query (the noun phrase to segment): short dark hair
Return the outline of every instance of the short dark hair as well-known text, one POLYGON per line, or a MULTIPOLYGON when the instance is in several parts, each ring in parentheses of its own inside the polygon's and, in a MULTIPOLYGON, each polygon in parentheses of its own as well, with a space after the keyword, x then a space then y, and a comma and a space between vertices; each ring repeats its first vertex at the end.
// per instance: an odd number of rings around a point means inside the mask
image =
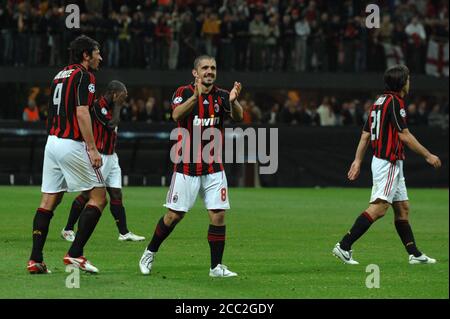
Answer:
POLYGON ((216 60, 215 59, 215 58, 209 55, 200 55, 202 56, 198 56, 195 60, 193 65, 194 69, 198 69, 197 68, 201 60, 208 59, 216 60))
POLYGON ((81 35, 71 42, 69 48, 70 57, 69 59, 69 63, 81 63, 83 60, 83 53, 87 53, 90 56, 92 56, 92 52, 99 49, 100 47, 99 43, 91 38, 85 35, 81 35))
POLYGON ((113 93, 118 93, 124 91, 128 90, 127 89, 124 83, 117 80, 113 80, 107 84, 106 93, 115 94, 113 93))
POLYGON ((410 74, 409 69, 404 65, 399 65, 399 64, 391 67, 386 70, 384 76, 385 90, 396 92, 400 92, 407 82, 408 78, 410 74))

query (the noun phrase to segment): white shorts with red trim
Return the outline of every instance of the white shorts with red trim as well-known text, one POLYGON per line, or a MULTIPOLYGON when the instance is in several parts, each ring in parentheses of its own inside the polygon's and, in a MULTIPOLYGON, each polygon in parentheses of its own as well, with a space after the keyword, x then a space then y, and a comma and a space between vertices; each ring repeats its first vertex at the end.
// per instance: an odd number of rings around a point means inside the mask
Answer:
POLYGON ((372 195, 371 193, 370 203, 374 202, 378 199, 384 200, 390 203, 400 201, 404 201, 408 200, 407 189, 406 190, 405 178, 403 172, 403 160, 398 160, 394 163, 374 156, 372 160, 372 166, 371 164, 373 179, 372 195))
POLYGON ((121 170, 118 157, 116 153, 110 155, 106 155, 102 154, 102 158, 103 164, 100 170, 104 179, 106 187, 117 188, 122 188, 122 177, 121 170))
POLYGON ((214 173, 200 176, 191 176, 176 172, 173 173, 171 184, 167 196, 164 206, 172 210, 186 212, 190 210, 194 204, 199 193, 203 199, 206 209, 211 210, 226 210, 230 208, 228 197, 227 179, 224 171, 214 173))
POLYGON ((77 192, 89 190, 95 187, 104 187, 105 185, 100 169, 94 169, 90 161, 86 148, 85 143, 69 139, 65 139, 50 135, 47 140, 45 148, 41 191, 44 193, 56 193, 65 191, 72 192, 77 192))

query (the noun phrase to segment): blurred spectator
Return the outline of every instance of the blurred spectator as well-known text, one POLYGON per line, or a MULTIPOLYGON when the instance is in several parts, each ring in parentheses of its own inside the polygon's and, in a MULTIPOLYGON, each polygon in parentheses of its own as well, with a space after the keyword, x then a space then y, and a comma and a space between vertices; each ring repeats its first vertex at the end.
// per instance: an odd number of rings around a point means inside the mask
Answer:
POLYGON ((386 66, 386 58, 390 59, 389 66, 395 58, 401 62, 404 56, 412 73, 424 73, 426 62, 436 65, 429 74, 448 77, 448 54, 441 58, 440 51, 442 46, 448 53, 448 1, 412 1, 408 0, 381 2, 383 14, 380 29, 370 30, 366 28, 364 6, 360 1, 271 0, 169 1, 126 1, 78 0, 81 10, 81 29, 64 28, 65 16, 63 1, 3 1, 0 7, 0 64, 21 66, 28 65, 43 65, 58 66, 68 59, 67 47, 72 39, 83 33, 98 40, 103 51, 105 65, 109 67, 143 67, 165 69, 189 69, 195 56, 204 52, 218 57, 218 66, 225 70, 264 70, 293 69, 297 71, 359 71, 383 72, 386 66), (383 52, 388 44, 388 54, 383 52), (434 54, 426 55, 426 49, 434 54))
POLYGON ((48 18, 47 26, 48 36, 49 34, 48 41, 48 45, 50 48, 50 57, 49 66, 58 66, 62 64, 62 46, 61 29, 63 29, 62 10, 56 7, 48 11, 47 20, 48 18))
POLYGON ((368 121, 369 113, 370 109, 372 105, 373 104, 371 100, 366 100, 363 106, 362 123, 366 123, 367 119, 368 121))
POLYGON ((336 117, 332 106, 328 97, 324 97, 322 104, 318 107, 317 112, 319 114, 320 120, 320 126, 332 126, 337 124, 336 117))
POLYGON ((2 43, 2 49, 0 52, 2 60, 0 60, 3 64, 11 64, 13 61, 13 52, 14 47, 13 32, 14 27, 13 14, 13 10, 12 3, 8 2, 6 7, 0 7, 0 21, 1 39, 0 43, 2 43))
POLYGON ((131 44, 130 49, 130 62, 129 66, 136 67, 143 67, 145 64, 145 60, 143 55, 144 51, 144 35, 145 17, 141 11, 138 11, 133 14, 132 19, 129 26, 130 32, 130 40, 131 44))
POLYGON ((343 51, 344 57, 343 70, 346 72, 354 72, 355 60, 356 44, 359 30, 357 26, 355 21, 349 20, 343 34, 343 47, 344 53, 343 51))
POLYGON ((417 108, 416 104, 412 103, 407 107, 407 115, 408 125, 413 126, 419 125, 419 121, 417 112, 417 108))
POLYGON ((156 106, 156 101, 154 97, 150 97, 147 100, 146 104, 145 102, 145 120, 147 123, 156 122, 159 120, 158 114, 156 106))
POLYGON ((380 42, 377 36, 370 36, 368 47, 367 64, 367 70, 373 72, 386 69, 386 60, 385 51, 383 46, 380 42))
POLYGON ((236 37, 234 43, 236 55, 235 69, 239 71, 244 71, 248 69, 248 65, 247 58, 248 54, 249 32, 249 23, 245 14, 240 12, 238 15, 238 19, 235 23, 235 35, 236 37))
POLYGON ((46 102, 39 104, 39 117, 41 121, 46 121, 48 117, 48 104, 46 102))
POLYGON ((143 33, 144 37, 144 51, 145 63, 147 68, 155 68, 155 33, 156 21, 155 14, 153 14, 149 17, 148 17, 144 25, 144 29, 143 33))
POLYGON ((277 16, 270 17, 269 23, 267 27, 267 36, 265 44, 266 44, 266 51, 265 53, 266 57, 266 61, 265 66, 266 70, 272 71, 279 68, 277 67, 278 63, 278 40, 280 36, 280 31, 278 25, 278 20, 277 16))
POLYGON ((304 15, 300 16, 300 20, 295 23, 296 38, 295 43, 295 71, 305 71, 307 59, 307 41, 311 31, 309 24, 304 15))
POLYGON ((28 122, 36 122, 40 120, 39 111, 39 110, 36 105, 36 103, 35 101, 30 99, 28 102, 27 106, 24 108, 23 113, 23 121, 28 122))
POLYGON ((182 15, 179 35, 180 39, 180 52, 179 65, 181 69, 187 68, 191 68, 194 60, 198 52, 196 45, 196 40, 195 36, 196 30, 196 26, 191 12, 189 10, 182 15))
POLYGON ((263 57, 264 47, 267 35, 267 26, 264 22, 262 13, 257 13, 252 21, 249 26, 250 40, 250 63, 252 71, 260 71, 263 67, 263 57))
POLYGON ((292 100, 288 99, 285 103, 283 108, 280 114, 281 122, 287 124, 294 125, 298 123, 298 114, 297 109, 295 104, 292 100))
POLYGON ((280 107, 279 103, 274 103, 272 107, 269 110, 269 111, 264 114, 262 121, 269 124, 274 124, 278 123, 280 119, 279 118, 280 107))
POLYGON ((171 30, 168 25, 167 16, 163 15, 158 18, 158 20, 155 31, 155 58, 157 65, 157 69, 168 69, 168 62, 169 50, 171 39, 171 30))
POLYGON ((444 125, 445 120, 444 116, 440 111, 440 106, 439 104, 435 104, 428 115, 428 117, 427 121, 429 126, 434 127, 443 127, 444 125))
POLYGON ((341 114, 340 118, 341 120, 341 124, 345 126, 352 125, 356 124, 356 106, 354 101, 350 101, 352 102, 344 102, 342 106, 341 114))
POLYGON ((283 71, 291 70, 293 66, 293 51, 295 39, 295 29, 290 15, 286 14, 282 17, 282 22, 280 28, 280 39, 282 50, 283 56, 282 54, 283 59, 282 68, 283 71))
POLYGON ((149 114, 147 114, 145 101, 143 99, 139 98, 136 102, 136 120, 142 122, 140 121, 144 122, 147 121, 147 118, 149 114))
POLYGON ((425 29, 423 25, 420 21, 418 16, 414 16, 411 21, 405 28, 405 32, 408 37, 408 53, 407 55, 408 59, 407 64, 412 72, 419 72, 423 73, 423 68, 422 57, 424 49, 424 45, 426 38, 426 34, 425 29))
POLYGON ((422 100, 419 104, 417 110, 417 115, 418 125, 427 125, 428 123, 428 119, 427 102, 424 100, 422 100))
POLYGON ((304 107, 300 108, 300 110, 298 114, 299 122, 300 125, 313 126, 319 126, 320 124, 320 117, 317 111, 316 102, 312 101, 309 103, 304 107))
POLYGON ((171 106, 170 101, 166 100, 163 101, 162 116, 162 121, 167 122, 171 122, 172 120, 172 110, 171 106))
POLYGON ((251 100, 248 103, 248 108, 250 113, 251 123, 260 123, 262 119, 262 112, 260 108, 256 105, 255 101, 251 100))
POLYGON ((226 70, 232 70, 235 59, 235 55, 233 42, 235 37, 235 26, 232 17, 229 13, 225 13, 222 23, 220 25, 220 50, 218 62, 221 67, 221 69, 226 70))
POLYGON ((169 70, 174 70, 176 69, 178 64, 179 50, 179 35, 181 27, 181 23, 182 23, 177 12, 173 12, 171 18, 170 17, 169 23, 171 34, 169 48, 168 66, 169 70))
POLYGON ((132 20, 128 13, 129 9, 126 5, 122 5, 120 9, 119 20, 118 18, 119 26, 119 35, 118 33, 120 56, 120 64, 123 66, 130 67, 131 49, 131 33, 130 28, 132 20))
POLYGON ((257 106, 253 100, 246 100, 242 99, 240 103, 243 109, 243 121, 241 121, 245 124, 260 123, 263 118, 261 109, 257 106))
POLYGON ((107 32, 106 49, 107 47, 107 63, 108 67, 118 67, 119 65, 120 55, 118 35, 119 33, 119 23, 118 16, 114 11, 111 12, 106 20, 107 32))
POLYGON ((205 47, 206 49, 206 53, 211 56, 216 57, 219 38, 220 32, 220 25, 221 23, 216 12, 207 14, 203 23, 202 29, 201 31, 204 38, 205 47))
POLYGON ((128 103, 121 108, 120 115, 120 117, 121 121, 125 122, 129 122, 132 121, 132 112, 131 105, 128 103))
MULTIPOLYGON (((323 22, 325 26, 326 44, 326 54, 328 58, 328 61, 326 61, 326 66, 324 70, 333 72, 337 71, 338 59, 338 52, 340 44, 342 40, 342 26, 339 15, 335 14, 330 22, 328 22, 325 19, 323 22)), ((323 17, 327 19, 327 16, 323 17)))

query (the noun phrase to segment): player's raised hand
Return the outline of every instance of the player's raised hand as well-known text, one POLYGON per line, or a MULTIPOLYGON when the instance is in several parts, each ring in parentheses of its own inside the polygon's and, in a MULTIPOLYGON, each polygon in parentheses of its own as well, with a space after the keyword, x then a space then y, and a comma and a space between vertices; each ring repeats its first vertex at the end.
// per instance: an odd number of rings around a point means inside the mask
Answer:
POLYGON ((101 155, 95 147, 94 149, 88 150, 90 160, 93 167, 94 168, 100 168, 103 164, 101 155))
POLYGON ((426 158, 427 163, 428 163, 434 167, 436 169, 441 167, 441 161, 438 156, 431 154, 426 158))
POLYGON ((203 91, 202 82, 200 77, 196 77, 195 79, 194 88, 195 86, 194 93, 194 94, 196 97, 201 96, 201 95, 203 91))
POLYGON ((356 161, 354 161, 351 165, 351 166, 348 172, 348 179, 352 181, 357 179, 360 173, 360 169, 361 165, 360 162, 356 161))
POLYGON ((242 87, 242 86, 240 82, 234 82, 234 85, 230 93, 229 99, 230 103, 233 103, 238 97, 241 91, 242 87))

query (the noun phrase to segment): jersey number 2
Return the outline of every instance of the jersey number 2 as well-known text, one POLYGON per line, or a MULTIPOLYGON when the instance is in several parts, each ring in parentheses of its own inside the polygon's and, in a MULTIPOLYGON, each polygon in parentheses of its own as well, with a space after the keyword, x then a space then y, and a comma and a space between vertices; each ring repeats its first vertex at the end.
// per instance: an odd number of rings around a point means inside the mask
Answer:
POLYGON ((58 83, 55 88, 53 98, 53 104, 57 106, 57 115, 59 115, 61 100, 61 95, 63 83, 58 83))
POLYGON ((378 140, 380 129, 381 110, 375 111, 375 110, 371 112, 372 123, 371 126, 371 141, 378 140))

